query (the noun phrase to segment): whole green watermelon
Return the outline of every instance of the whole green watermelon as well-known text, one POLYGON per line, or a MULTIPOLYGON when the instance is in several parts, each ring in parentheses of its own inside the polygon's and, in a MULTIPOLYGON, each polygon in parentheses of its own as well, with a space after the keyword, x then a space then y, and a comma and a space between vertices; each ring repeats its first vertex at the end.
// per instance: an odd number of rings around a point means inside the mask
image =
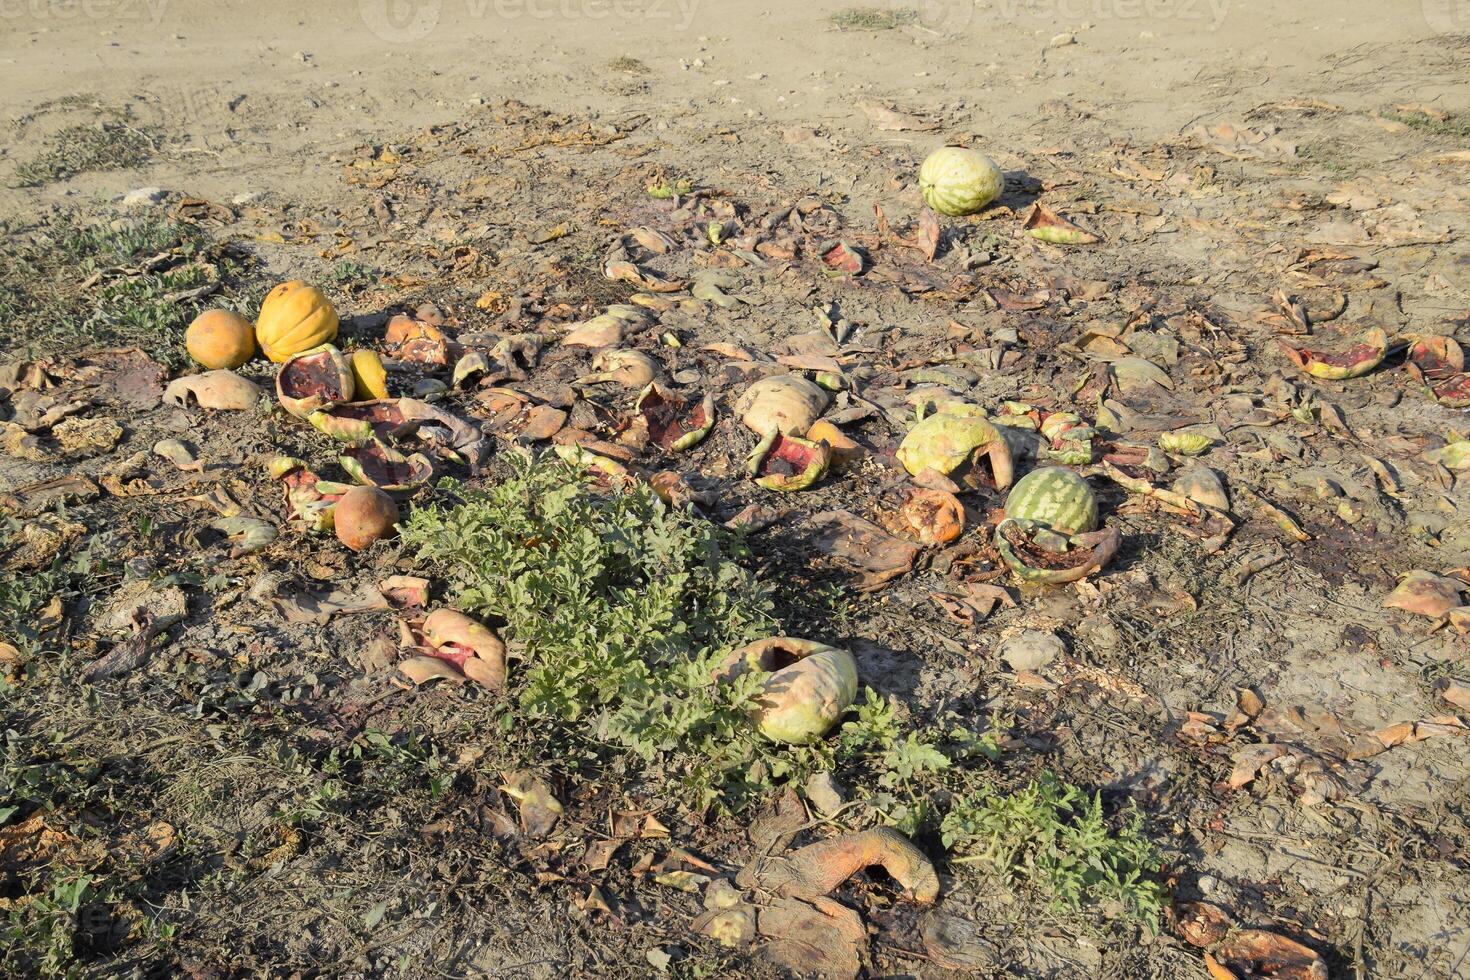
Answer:
POLYGON ((925 202, 935 211, 952 217, 976 213, 1000 196, 1005 186, 1004 176, 994 161, 980 151, 963 147, 945 146, 931 153, 922 164, 919 173, 920 190, 925 202))
POLYGON ((1087 481, 1072 470, 1061 467, 1046 467, 1034 470, 1016 483, 1007 497, 1004 510, 1007 518, 1031 520, 1064 534, 1078 534, 1093 531, 1098 527, 1099 517, 1096 499, 1087 481))

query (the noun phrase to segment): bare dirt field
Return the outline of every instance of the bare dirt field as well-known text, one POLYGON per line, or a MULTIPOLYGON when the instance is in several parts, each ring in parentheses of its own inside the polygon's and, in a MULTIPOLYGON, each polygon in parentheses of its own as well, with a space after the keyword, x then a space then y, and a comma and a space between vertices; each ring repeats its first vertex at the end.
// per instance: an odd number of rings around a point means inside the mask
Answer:
POLYGON ((0 512, 0 976, 1470 978, 1470 484, 1470 4, 1230 0, 1002 0, 781 4, 733 0, 0 1, 0 512), (256 317, 271 287, 291 279, 319 287, 340 318, 333 341, 358 370, 350 405, 293 402, 338 377, 330 356, 293 371, 256 356, 204 389, 184 331, 206 309, 256 317), (944 145, 982 149, 1006 176, 999 199, 970 215, 936 215, 920 193, 919 166, 944 145), (1018 479, 1036 471, 1096 505, 1096 526, 1026 523, 1018 479), (355 483, 386 490, 399 531, 352 551, 342 495, 355 483), (826 711, 812 737, 779 737, 774 719, 786 702, 826 711), (770 431, 768 378, 802 425, 770 431), (809 639, 745 660, 730 651, 775 636, 809 639), (449 607, 493 632, 444 630, 449 607))

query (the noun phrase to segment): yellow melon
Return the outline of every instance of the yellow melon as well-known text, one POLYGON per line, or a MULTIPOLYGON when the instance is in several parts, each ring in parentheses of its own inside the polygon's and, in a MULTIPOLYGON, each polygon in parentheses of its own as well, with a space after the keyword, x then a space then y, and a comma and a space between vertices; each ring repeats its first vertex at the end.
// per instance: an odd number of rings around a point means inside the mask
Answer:
POLYGON ((272 289, 263 300, 256 322, 256 337, 263 353, 274 363, 284 363, 294 355, 333 342, 338 334, 338 314, 321 290, 302 281, 294 280, 279 285, 272 289))
POLYGON ((192 321, 185 333, 185 346, 191 356, 204 367, 213 370, 238 368, 254 356, 256 349, 254 330, 249 322, 232 311, 216 309, 203 312, 192 321))

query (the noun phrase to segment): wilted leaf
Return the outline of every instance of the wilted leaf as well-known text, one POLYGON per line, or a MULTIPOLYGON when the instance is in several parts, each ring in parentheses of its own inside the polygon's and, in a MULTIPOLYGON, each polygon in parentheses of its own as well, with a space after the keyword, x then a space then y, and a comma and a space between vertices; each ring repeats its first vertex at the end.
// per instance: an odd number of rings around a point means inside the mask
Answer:
POLYGON ((443 680, 453 683, 462 683, 467 679, 450 664, 441 658, 428 656, 416 656, 397 663, 397 669, 415 685, 420 686, 436 680, 443 680))
POLYGON ((562 816, 563 806, 556 798, 549 784, 542 778, 527 770, 516 770, 504 774, 505 783, 500 790, 516 800, 519 807, 522 832, 532 839, 542 839, 549 835, 562 816))
POLYGON ((1110 373, 1120 389, 1124 391, 1139 389, 1145 389, 1150 385, 1156 385, 1166 389, 1173 389, 1174 383, 1166 371, 1144 358, 1133 356, 1127 356, 1114 361, 1110 366, 1110 373))
POLYGON ((908 571, 919 554, 920 546, 886 533, 879 527, 846 511, 822 512, 811 516, 808 527, 812 545, 818 553, 827 555, 838 567, 857 574, 859 590, 870 591, 880 588, 890 580, 908 571))
POLYGON ((900 236, 892 229, 881 206, 875 203, 874 207, 879 235, 890 239, 899 245, 920 250, 929 261, 933 261, 940 245, 942 230, 938 217, 931 209, 925 208, 920 213, 918 230, 910 237, 900 236))
POLYGON ((194 451, 185 443, 177 439, 164 439, 154 444, 153 449, 154 453, 174 464, 181 472, 203 472, 204 466, 194 451))
POLYGON ((968 626, 987 618, 999 604, 1004 608, 1013 608, 1016 603, 1007 589, 999 585, 980 583, 965 583, 965 593, 938 592, 933 595, 934 599, 953 621, 968 626))
POLYGON ((1212 126, 1199 125, 1192 131, 1204 144, 1229 157, 1236 159, 1271 159, 1290 160, 1297 158, 1297 145, 1277 133, 1276 127, 1267 127, 1257 130, 1223 121, 1212 126))
POLYGON ((583 855, 582 864, 588 871, 601 871, 606 869, 618 849, 626 842, 626 838, 620 837, 615 837, 610 839, 594 842, 588 845, 583 855))
POLYGON ((1256 744, 1242 747, 1233 754, 1234 766, 1225 784, 1231 789, 1240 789, 1252 782, 1263 768, 1273 761, 1287 754, 1287 750, 1279 745, 1267 744, 1256 744))
POLYGON ((232 546, 231 557, 241 557, 259 552, 269 547, 277 538, 279 533, 275 526, 260 519, 238 516, 226 518, 221 518, 213 522, 212 527, 225 533, 232 546))
POLYGON ((857 104, 877 129, 884 131, 928 131, 937 128, 935 124, 927 121, 916 115, 895 109, 874 100, 860 100, 857 104))
POLYGON ((1194 945, 1202 947, 1210 946, 1222 939, 1229 931, 1231 924, 1230 916, 1218 906, 1204 902, 1186 902, 1178 905, 1174 909, 1176 924, 1181 936, 1194 945))
POLYGON ((364 916, 363 921, 364 927, 368 930, 372 930, 382 919, 391 903, 391 900, 386 899, 374 905, 364 916))

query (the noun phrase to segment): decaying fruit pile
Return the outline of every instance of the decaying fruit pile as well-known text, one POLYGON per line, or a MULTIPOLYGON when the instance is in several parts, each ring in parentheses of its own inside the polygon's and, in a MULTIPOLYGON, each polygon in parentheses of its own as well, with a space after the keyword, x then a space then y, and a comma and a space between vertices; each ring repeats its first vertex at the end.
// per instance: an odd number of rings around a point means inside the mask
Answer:
MULTIPOLYGON (((5 452, 42 475, 7 488, 11 568, 45 569, 97 528, 72 519, 114 501, 158 498, 189 508, 168 543, 204 555, 224 583, 210 601, 235 610, 215 625, 164 558, 136 556, 136 574, 75 608, 47 607, 46 643, 69 645, 76 682, 123 690, 165 661, 183 679, 222 656, 246 673, 323 633, 328 649, 280 710, 251 701, 208 710, 263 726, 309 726, 318 753, 356 746, 391 713, 399 733, 425 728, 450 749, 496 729, 525 741, 488 785, 475 768, 485 746, 462 750, 454 808, 421 830, 439 842, 462 832, 501 842, 508 862, 597 928, 664 929, 647 962, 665 971, 679 942, 733 950, 738 968, 853 977, 866 968, 969 972, 1043 970, 1013 947, 1025 928, 986 929, 1006 882, 1051 883, 1062 903, 1157 945, 1112 961, 1228 977, 1326 977, 1321 948, 1343 947, 1287 911, 1228 913, 1198 881, 1183 843, 1065 879, 1068 839, 1092 807, 1103 837, 1137 814, 1118 797, 1168 805, 1172 819, 1224 826, 1231 795, 1270 784, 1307 809, 1348 801, 1364 783, 1366 762, 1399 747, 1463 738, 1467 727, 1454 713, 1345 725, 1329 715, 1266 703, 1238 673, 1209 687, 1215 706, 1165 695, 1175 650, 1152 648, 1137 625, 1193 613, 1222 580, 1238 588, 1309 542, 1331 547, 1309 559, 1323 575, 1387 533, 1415 494, 1448 499, 1470 461, 1470 443, 1456 433, 1377 436, 1316 392, 1372 375, 1431 413, 1470 405, 1463 350, 1449 331, 1367 329, 1336 344, 1298 336, 1336 317, 1283 293, 1257 321, 1285 338, 1248 349, 1215 310, 1127 292, 1120 319, 1060 325, 1113 287, 1055 270, 1103 238, 1050 209, 1025 177, 1008 191, 1001 169, 978 151, 946 146, 916 170, 923 209, 903 234, 879 211, 872 231, 819 196, 759 207, 659 172, 637 189, 616 228, 600 230, 593 272, 571 286, 487 289, 460 317, 429 301, 341 316, 324 289, 293 279, 269 290, 252 321, 225 309, 201 312, 184 339, 200 370, 171 380, 139 350, 8 364, 5 452), (802 614, 737 622, 694 657, 652 646, 640 684, 666 701, 603 691, 540 714, 558 686, 596 692, 599 677, 548 677, 532 632, 500 608, 529 609, 583 545, 534 528, 471 528, 474 515, 538 511, 634 515, 599 544, 616 556, 638 524, 697 537, 734 592, 752 585, 801 594, 802 614), (1113 767, 1107 815, 1096 792, 1078 798, 1044 771, 1039 754, 1111 739, 1059 704, 1071 691, 1121 702, 1167 729, 1178 789, 1137 757, 1113 767), (1253 436, 1291 421, 1308 428, 1322 460, 1352 460, 1353 489, 1320 475, 1310 516, 1256 479, 1308 454, 1300 439, 1253 436), (674 691, 695 692, 738 721, 702 766, 681 755, 674 691), (872 318, 890 293, 951 317, 920 343, 883 343, 880 323, 852 319, 842 289, 872 318), (960 762, 1033 752, 1007 794, 973 783, 960 762), (1051 268, 1049 286, 1027 290, 989 270, 1003 239, 1015 259, 1051 268), (96 406, 149 416, 152 450, 114 459, 125 429, 96 406), (535 756, 545 727, 584 728, 581 759, 535 756), (473 532, 516 536, 528 560, 496 552, 499 569, 477 568, 473 532), (1064 798, 1061 823, 1037 838, 1016 801, 1064 798), (1189 582, 1152 579, 1148 555, 1183 548, 1189 582), (812 596, 831 585, 873 618, 856 627, 812 596), (724 330, 751 312, 770 321, 759 344, 724 330), (1010 694, 981 697, 981 649, 1010 694), (923 675, 892 647, 905 640, 935 659, 923 675), (1065 625, 1085 648, 1116 651, 1087 659, 1057 637, 1065 625), (779 306, 746 278, 788 283, 779 306), (534 488, 536 500, 496 500, 496 487, 534 488), (187 620, 194 637, 169 654, 169 631, 187 620), (1126 642, 1111 624, 1120 604, 1133 611, 1126 642), (816 281, 803 303, 789 302, 790 281, 816 281), (999 874, 1002 885, 974 890, 977 870, 999 874), (240 467, 216 466, 210 457, 244 452, 240 467), (619 864, 620 848, 661 847, 619 864), (640 703, 668 718, 628 718, 640 703), (1091 889, 1116 884, 1111 906, 1091 889)), ((1470 632, 1470 571, 1447 565, 1412 570, 1371 604, 1424 618, 1442 639, 1470 632)), ((1294 269, 1314 289, 1366 272, 1343 253, 1300 254, 1294 269)), ((256 875, 296 859, 313 819, 295 815, 273 848, 235 866, 256 875)), ((1464 510, 1449 502, 1451 520, 1414 522, 1415 533, 1462 554, 1464 510)), ((636 556, 641 590, 681 589, 691 570, 636 556)), ((50 670, 16 645, 3 649, 17 691, 50 670)), ((1228 646, 1232 624, 1216 618, 1191 638, 1202 650, 1228 646)), ((1465 687, 1447 675, 1431 682, 1452 711, 1470 708, 1465 687)), ((0 834, 40 833, 45 814, 27 805, 0 834)), ((374 152, 357 161, 368 175, 399 165, 374 152)), ((618 569, 588 572, 587 601, 618 569)), ((530 236, 539 245, 571 234, 561 223, 530 236)), ((574 620, 591 606, 570 603, 547 616, 574 620)), ((212 684, 180 680, 205 705, 212 684)))

